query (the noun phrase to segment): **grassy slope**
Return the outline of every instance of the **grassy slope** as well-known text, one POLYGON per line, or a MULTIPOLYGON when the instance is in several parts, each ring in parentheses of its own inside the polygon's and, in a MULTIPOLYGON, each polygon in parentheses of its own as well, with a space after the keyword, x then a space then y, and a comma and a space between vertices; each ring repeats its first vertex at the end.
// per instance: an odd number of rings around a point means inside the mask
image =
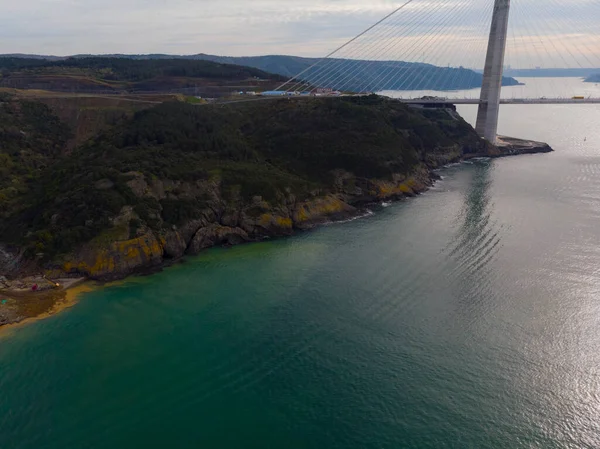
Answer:
POLYGON ((232 88, 259 83, 258 79, 270 86, 281 82, 285 79, 278 75, 269 74, 259 69, 199 60, 171 59, 149 60, 136 60, 117 58, 94 57, 92 58, 72 58, 56 61, 19 58, 0 58, 0 87, 8 87, 26 89, 70 90, 104 92, 129 90, 148 91, 167 91, 187 88, 228 86, 232 88))

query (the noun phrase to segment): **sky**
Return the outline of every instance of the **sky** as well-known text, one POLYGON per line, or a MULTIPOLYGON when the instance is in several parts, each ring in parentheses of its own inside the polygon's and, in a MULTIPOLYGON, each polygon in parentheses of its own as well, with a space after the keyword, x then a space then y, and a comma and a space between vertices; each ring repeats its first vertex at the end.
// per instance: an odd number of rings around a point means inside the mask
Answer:
MULTIPOLYGON (((389 19, 341 51, 338 56, 383 59, 422 60, 440 65, 478 66, 484 54, 493 0, 153 0, 0 0, 0 53, 28 53, 57 55, 123 53, 136 54, 149 53, 190 54, 203 53, 232 56, 279 54, 319 57, 327 54, 406 2, 411 2, 389 19), (378 46, 382 51, 368 51, 378 46)), ((514 67, 551 66, 578 67, 600 62, 600 40, 597 29, 600 18, 600 2, 596 0, 512 0, 511 23, 506 60, 514 67)))

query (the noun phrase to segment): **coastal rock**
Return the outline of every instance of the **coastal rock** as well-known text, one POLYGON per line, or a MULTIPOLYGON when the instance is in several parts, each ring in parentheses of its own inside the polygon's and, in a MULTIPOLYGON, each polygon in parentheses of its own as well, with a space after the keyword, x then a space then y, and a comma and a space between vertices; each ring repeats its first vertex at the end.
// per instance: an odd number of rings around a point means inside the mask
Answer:
POLYGON ((418 169, 409 177, 399 174, 394 175, 390 181, 384 180, 370 180, 369 193, 375 200, 379 201, 381 200, 400 199, 406 197, 412 197, 425 191, 431 184, 431 175, 427 169, 418 169))
POLYGON ((12 258, 10 254, 0 245, 0 274, 4 273, 9 270, 8 269, 9 265, 11 264, 12 258))
POLYGON ((113 242, 105 246, 88 245, 70 257, 63 265, 63 270, 67 273, 74 273, 81 274, 93 279, 107 279, 120 278, 137 271, 158 265, 162 262, 165 242, 157 238, 154 234, 150 232, 144 236, 130 240, 113 242))
POLYGON ((22 258, 20 254, 16 254, 12 253, 0 244, 0 276, 2 277, 9 274, 15 270, 19 270, 18 269, 21 263, 22 258))
POLYGON ((357 213, 357 209, 343 201, 339 197, 332 195, 327 196, 306 201, 298 205, 293 214, 293 222, 296 227, 300 229, 308 229, 318 224, 333 220, 339 220, 351 217, 357 213))
POLYGON ((233 228, 215 224, 211 225, 200 229, 193 238, 187 250, 188 254, 193 255, 197 254, 203 250, 220 244, 236 245, 245 242, 250 241, 248 234, 240 228, 233 228))
POLYGON ((546 153, 552 152, 553 150, 549 145, 543 142, 515 138, 504 136, 498 136, 498 140, 496 146, 499 152, 498 156, 507 156, 527 154, 546 153))
POLYGON ((192 220, 182 225, 178 228, 178 232, 183 240, 188 244, 201 227, 205 227, 211 224, 216 222, 217 218, 216 213, 211 210, 204 210, 203 217, 195 220, 192 220))
POLYGON ((482 139, 479 141, 466 144, 462 146, 457 145, 446 147, 439 147, 432 151, 428 152, 425 158, 425 164, 431 169, 438 168, 448 164, 460 161, 463 155, 464 154, 485 152, 492 147, 487 141, 482 139))
POLYGON ((287 236, 293 234, 293 221, 291 217, 293 208, 295 203, 295 196, 288 192, 274 200, 272 205, 259 196, 255 196, 249 204, 242 208, 239 216, 238 227, 242 228, 247 234, 255 238, 282 236, 287 236))
POLYGON ((239 209, 235 209, 230 207, 226 209, 221 217, 220 222, 223 226, 232 227, 236 227, 239 225, 241 212, 239 209))
POLYGON ((403 182, 397 183, 389 181, 385 181, 377 180, 372 182, 373 189, 370 193, 380 200, 399 198, 407 196, 415 196, 416 192, 413 188, 416 183, 414 178, 410 178, 403 182))
POLYGON ((546 143, 537 141, 522 139, 499 135, 495 145, 488 144, 484 152, 476 153, 465 153, 462 158, 464 160, 480 157, 496 158, 528 154, 549 153, 555 151, 546 143))
POLYGON ((293 226, 294 224, 292 218, 283 214, 274 212, 272 213, 265 213, 252 222, 255 234, 270 236, 282 236, 291 235, 293 232, 293 226))
POLYGON ((180 233, 176 231, 172 231, 165 234, 164 251, 164 257, 171 259, 177 259, 183 256, 187 248, 187 242, 182 237, 180 233))

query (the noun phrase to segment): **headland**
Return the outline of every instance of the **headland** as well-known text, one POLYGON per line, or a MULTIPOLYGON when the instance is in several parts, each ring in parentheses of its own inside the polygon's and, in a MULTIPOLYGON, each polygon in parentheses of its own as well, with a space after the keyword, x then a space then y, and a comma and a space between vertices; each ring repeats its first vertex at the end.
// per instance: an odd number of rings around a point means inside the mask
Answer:
POLYGON ((416 109, 380 96, 311 98, 300 101, 279 100, 198 107, 183 100, 147 105, 115 119, 98 108, 96 132, 90 126, 90 116, 85 116, 85 135, 72 110, 71 100, 34 99, 5 94, 0 111, 13 131, 1 156, 12 170, 10 177, 0 178, 0 199, 3 209, 0 219, 0 273, 5 279, 0 315, 0 326, 52 313, 73 302, 63 288, 73 280, 113 281, 137 274, 146 274, 215 246, 229 246, 272 238, 290 236, 323 223, 360 216, 370 205, 413 197, 427 190, 438 179, 434 171, 448 164, 476 157, 497 157, 552 151, 547 144, 504 137, 496 147, 484 140, 451 108, 416 109))

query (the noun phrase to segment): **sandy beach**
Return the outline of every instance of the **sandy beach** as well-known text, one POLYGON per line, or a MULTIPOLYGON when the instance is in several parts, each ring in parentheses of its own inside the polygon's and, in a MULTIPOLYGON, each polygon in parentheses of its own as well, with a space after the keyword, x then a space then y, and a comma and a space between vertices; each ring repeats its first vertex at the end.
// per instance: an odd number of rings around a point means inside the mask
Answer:
POLYGON ((0 293, 0 336, 4 335, 9 331, 16 328, 51 316, 71 307, 76 304, 81 294, 91 291, 97 286, 93 283, 85 280, 81 278, 77 279, 60 279, 61 289, 47 292, 36 293, 18 294, 4 291, 0 293))

